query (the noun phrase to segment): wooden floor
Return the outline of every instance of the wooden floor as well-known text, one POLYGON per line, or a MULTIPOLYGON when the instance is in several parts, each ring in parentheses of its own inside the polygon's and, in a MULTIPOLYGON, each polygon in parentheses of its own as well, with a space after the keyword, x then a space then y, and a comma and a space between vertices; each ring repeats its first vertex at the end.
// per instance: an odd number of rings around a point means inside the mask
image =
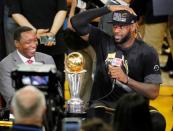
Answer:
POLYGON ((173 125, 173 107, 172 109, 173 105, 173 86, 162 86, 160 90, 160 94, 158 98, 156 100, 152 101, 150 101, 150 105, 154 106, 155 107, 165 116, 166 120, 166 125, 167 123, 166 130, 166 131, 170 131, 173 125))

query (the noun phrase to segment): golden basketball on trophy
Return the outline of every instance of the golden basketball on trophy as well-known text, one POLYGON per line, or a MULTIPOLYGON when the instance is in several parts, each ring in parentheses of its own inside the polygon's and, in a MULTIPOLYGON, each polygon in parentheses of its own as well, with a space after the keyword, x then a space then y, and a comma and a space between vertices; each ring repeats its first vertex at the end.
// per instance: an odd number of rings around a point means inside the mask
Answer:
POLYGON ((69 54, 66 59, 65 63, 67 70, 67 71, 72 72, 77 72, 75 73, 82 71, 84 66, 84 59, 82 55, 83 54, 81 54, 77 52, 73 52, 69 54))

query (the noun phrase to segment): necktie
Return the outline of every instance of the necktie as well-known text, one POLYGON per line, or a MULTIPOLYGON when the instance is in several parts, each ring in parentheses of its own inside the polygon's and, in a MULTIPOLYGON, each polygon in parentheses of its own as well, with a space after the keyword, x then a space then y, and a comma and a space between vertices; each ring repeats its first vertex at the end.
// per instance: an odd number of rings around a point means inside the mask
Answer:
POLYGON ((34 61, 30 59, 28 60, 27 61, 28 64, 32 64, 33 62, 34 61))

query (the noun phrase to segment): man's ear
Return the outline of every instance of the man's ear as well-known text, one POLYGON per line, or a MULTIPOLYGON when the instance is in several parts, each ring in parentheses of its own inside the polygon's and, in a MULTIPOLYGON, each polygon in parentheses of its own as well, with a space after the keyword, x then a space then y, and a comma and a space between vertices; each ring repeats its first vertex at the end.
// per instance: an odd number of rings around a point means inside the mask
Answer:
POLYGON ((18 48, 20 43, 18 43, 20 42, 16 40, 14 41, 15 43, 15 47, 18 48))

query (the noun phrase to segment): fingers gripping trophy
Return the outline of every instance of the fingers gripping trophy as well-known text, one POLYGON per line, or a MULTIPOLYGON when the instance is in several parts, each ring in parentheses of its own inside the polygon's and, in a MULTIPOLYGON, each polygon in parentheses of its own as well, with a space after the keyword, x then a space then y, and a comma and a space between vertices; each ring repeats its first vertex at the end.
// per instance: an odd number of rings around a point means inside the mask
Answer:
POLYGON ((82 55, 80 53, 76 52, 71 52, 67 57, 65 61, 65 71, 66 75, 69 85, 70 93, 71 97, 70 100, 67 101, 67 113, 78 114, 83 114, 84 112, 84 104, 82 100, 81 100, 79 95, 85 72, 87 71, 83 69, 84 65, 84 59, 82 55))

